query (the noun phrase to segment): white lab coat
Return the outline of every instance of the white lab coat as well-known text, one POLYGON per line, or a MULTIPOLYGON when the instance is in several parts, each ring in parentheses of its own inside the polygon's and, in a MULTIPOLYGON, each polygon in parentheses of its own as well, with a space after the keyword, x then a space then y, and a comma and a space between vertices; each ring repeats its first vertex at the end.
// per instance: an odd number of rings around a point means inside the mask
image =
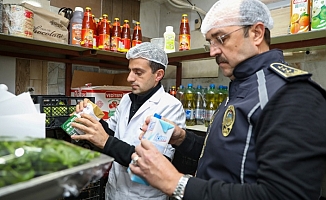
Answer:
MULTIPOLYGON (((131 119, 128 125, 131 102, 129 95, 124 95, 119 104, 114 115, 108 121, 108 125, 111 130, 115 131, 115 137, 132 145, 136 146, 140 143, 139 138, 140 130, 147 116, 153 115, 156 113, 172 121, 182 128, 185 128, 185 113, 181 104, 180 101, 171 95, 165 92, 162 85, 161 88, 148 99, 139 109, 131 119)), ((108 181, 106 188, 106 200, 142 200, 146 199, 151 200, 166 200, 167 196, 155 188, 137 183, 131 181, 127 172, 127 168, 113 161, 112 168, 110 169, 108 181)), ((172 159, 174 154, 174 149, 170 144, 164 154, 172 159)))

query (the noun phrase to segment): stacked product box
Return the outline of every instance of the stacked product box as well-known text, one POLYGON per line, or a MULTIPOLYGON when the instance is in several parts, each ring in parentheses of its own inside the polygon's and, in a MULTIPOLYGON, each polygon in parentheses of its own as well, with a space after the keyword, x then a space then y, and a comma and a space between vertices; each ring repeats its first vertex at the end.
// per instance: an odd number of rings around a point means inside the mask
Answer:
POLYGON ((118 106, 123 95, 127 94, 131 92, 131 87, 125 85, 130 85, 126 80, 128 74, 122 73, 124 74, 107 74, 90 72, 78 71, 74 71, 72 82, 71 95, 73 97, 95 97, 95 103, 105 114, 103 118, 105 121, 109 118, 114 115, 117 106, 118 106))

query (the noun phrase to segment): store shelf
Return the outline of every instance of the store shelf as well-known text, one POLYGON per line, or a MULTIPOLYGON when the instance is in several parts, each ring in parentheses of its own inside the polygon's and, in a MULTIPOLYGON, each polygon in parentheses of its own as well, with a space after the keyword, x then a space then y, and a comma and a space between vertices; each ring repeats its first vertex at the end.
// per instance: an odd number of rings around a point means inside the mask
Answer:
MULTIPOLYGON (((5 56, 18 57, 22 58, 44 60, 64 63, 70 67, 66 67, 66 86, 68 89, 72 76, 70 71, 71 69, 71 64, 76 64, 96 66, 103 68, 122 70, 128 70, 128 61, 123 53, 118 53, 107 51, 97 50, 75 46, 36 40, 0 34, 0 55, 5 56)), ((271 40, 271 49, 277 48, 286 52, 307 51, 326 49, 326 30, 321 30, 319 31, 313 31, 302 33, 273 37, 271 40)), ((193 49, 188 51, 169 53, 168 52, 169 64, 176 66, 176 85, 180 85, 182 76, 182 61, 206 59, 212 59, 209 54, 204 48, 193 49)), ((70 93, 67 89, 66 94, 70 93)))
MULTIPOLYGON (((313 31, 295 34, 289 35, 279 36, 271 38, 271 49, 277 48, 282 50, 286 52, 315 50, 322 49, 326 49, 326 30, 321 30, 317 31, 313 31)), ((169 61, 170 63, 181 62, 187 60, 206 59, 211 58, 208 51, 207 53, 204 48, 193 49, 188 51, 175 52, 173 53, 168 53, 169 61)))
POLYGON ((37 40, 26 38, 6 35, 4 34, 0 34, 0 55, 5 56, 35 59, 67 63, 98 66, 105 68, 127 70, 128 62, 129 61, 125 58, 125 54, 107 51, 98 50, 63 44, 37 40))

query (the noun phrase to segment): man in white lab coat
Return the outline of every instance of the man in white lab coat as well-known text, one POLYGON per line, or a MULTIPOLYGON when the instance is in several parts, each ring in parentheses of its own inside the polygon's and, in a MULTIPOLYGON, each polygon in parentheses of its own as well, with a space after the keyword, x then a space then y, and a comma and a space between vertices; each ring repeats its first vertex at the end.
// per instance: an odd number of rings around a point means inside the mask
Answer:
MULTIPOLYGON (((132 93, 123 96, 118 106, 114 115, 106 122, 102 120, 99 122, 94 119, 90 115, 84 114, 72 126, 82 130, 87 134, 71 136, 74 139, 81 139, 88 140, 103 150, 103 153, 113 157, 115 160, 110 171, 106 191, 106 200, 133 199, 138 200, 142 199, 165 200, 168 198, 165 194, 152 187, 133 182, 132 183, 126 169, 131 161, 131 155, 135 150, 135 146, 139 144, 139 137, 142 125, 147 116, 152 115, 156 113, 173 121, 182 128, 185 128, 185 114, 182 104, 174 97, 166 92, 160 82, 164 76, 168 61, 166 53, 159 47, 148 42, 146 42, 132 48, 127 52, 126 56, 129 61, 129 66, 130 72, 127 81, 131 83, 132 93)), ((174 149, 170 144, 163 154, 171 160, 174 154, 174 149)), ((87 105, 87 100, 76 106, 76 112, 79 112, 87 105)))

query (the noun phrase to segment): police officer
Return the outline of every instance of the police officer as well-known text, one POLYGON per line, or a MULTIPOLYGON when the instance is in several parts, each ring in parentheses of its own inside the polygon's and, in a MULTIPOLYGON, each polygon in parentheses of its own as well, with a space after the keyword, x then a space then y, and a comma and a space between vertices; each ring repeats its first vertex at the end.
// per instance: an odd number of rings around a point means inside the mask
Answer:
POLYGON ((218 0, 210 10, 203 21, 201 30, 209 43, 210 55, 215 57, 217 63, 225 76, 230 78, 229 97, 214 114, 205 139, 198 136, 187 130, 176 128, 170 141, 183 154, 199 160, 196 177, 179 173, 173 166, 162 157, 148 141, 142 140, 141 145, 137 146, 132 158, 137 160, 137 164, 129 165, 134 173, 144 177, 152 186, 177 199, 193 200, 204 199, 228 200, 241 199, 273 199, 319 199, 322 179, 326 164, 326 138, 325 134, 326 126, 326 93, 321 87, 312 81, 310 73, 288 66, 284 60, 282 51, 276 49, 270 50, 270 30, 273 26, 273 21, 267 7, 259 0, 228 0, 218 0))

